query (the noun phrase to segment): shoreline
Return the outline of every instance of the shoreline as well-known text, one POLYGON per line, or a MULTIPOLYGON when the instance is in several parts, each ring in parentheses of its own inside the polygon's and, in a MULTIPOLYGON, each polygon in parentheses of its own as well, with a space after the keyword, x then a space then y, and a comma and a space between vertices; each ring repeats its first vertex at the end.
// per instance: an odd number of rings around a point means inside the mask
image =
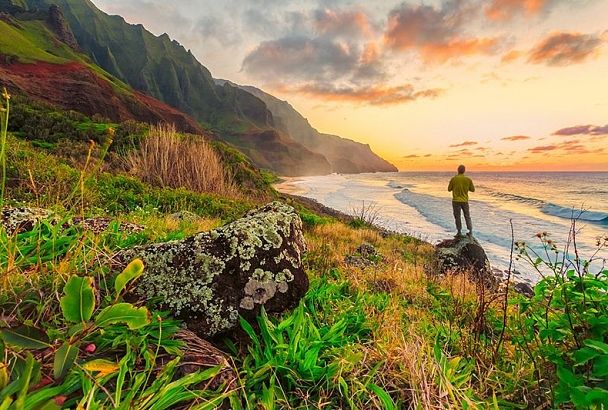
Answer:
MULTIPOLYGON (((326 216, 334 217, 342 222, 347 223, 352 221, 354 217, 344 212, 328 206, 313 198, 308 197, 298 194, 303 190, 294 185, 305 177, 288 177, 273 185, 273 188, 279 193, 282 198, 289 198, 302 204, 316 213, 326 216)), ((438 244, 407 233, 394 230, 375 224, 370 224, 371 228, 378 231, 383 235, 398 235, 413 238, 436 248, 438 244)), ((527 285, 533 288, 534 282, 525 277, 521 277, 521 273, 513 268, 510 275, 512 286, 519 285, 527 285)), ((508 269, 502 269, 493 265, 488 256, 492 275, 497 278, 500 282, 505 282, 509 274, 508 269)), ((450 240, 454 237, 446 237, 442 240, 450 240)), ((483 246, 482 247, 487 254, 487 252, 483 246)))

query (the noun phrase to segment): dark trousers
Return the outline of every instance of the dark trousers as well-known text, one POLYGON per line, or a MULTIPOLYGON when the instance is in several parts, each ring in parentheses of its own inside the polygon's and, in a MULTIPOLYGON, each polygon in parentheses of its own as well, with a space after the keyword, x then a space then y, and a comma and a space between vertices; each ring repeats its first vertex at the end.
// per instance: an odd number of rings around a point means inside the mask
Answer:
POLYGON ((461 215, 461 211, 463 212, 467 228, 471 233, 472 229, 472 225, 469 208, 469 202, 456 202, 452 201, 453 208, 453 212, 457 229, 459 233, 462 228, 461 215))

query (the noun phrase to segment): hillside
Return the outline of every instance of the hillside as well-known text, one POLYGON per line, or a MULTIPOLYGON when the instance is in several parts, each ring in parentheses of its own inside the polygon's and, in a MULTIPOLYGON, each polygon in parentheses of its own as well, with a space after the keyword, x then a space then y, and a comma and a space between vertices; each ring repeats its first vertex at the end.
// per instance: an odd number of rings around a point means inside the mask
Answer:
POLYGON ((49 13, 24 15, 20 21, 9 16, 0 21, 0 86, 4 86, 13 92, 18 91, 30 98, 54 104, 64 109, 78 111, 88 115, 98 114, 113 121, 119 122, 131 119, 150 123, 163 122, 174 123, 181 130, 198 134, 203 131, 198 123, 170 106, 132 89, 88 61, 86 57, 62 42, 58 41, 58 34, 51 31, 52 23, 49 13))
MULTIPOLYGON (((263 100, 273 115, 276 128, 290 136, 296 141, 312 151, 324 155, 330 163, 333 172, 342 173, 388 172, 396 172, 397 168, 373 152, 368 145, 334 135, 321 133, 311 126, 307 120, 286 101, 281 100, 255 87, 249 86, 240 86, 245 90, 263 100)), ((226 82, 223 80, 216 80, 220 82, 226 82)))
MULTIPOLYGON (((159 122, 174 123, 180 130, 197 134, 205 133, 218 140, 230 142, 248 156, 258 168, 268 169, 285 176, 328 174, 331 167, 323 156, 313 152, 272 128, 244 127, 239 131, 230 129, 210 131, 194 119, 174 108, 142 92, 134 90, 129 86, 92 62, 89 57, 80 53, 80 43, 76 44, 70 26, 64 18, 60 9, 52 6, 47 10, 17 11, 0 21, 0 86, 5 86, 13 93, 22 94, 32 99, 52 104, 63 109, 77 111, 91 116, 96 114, 115 122, 120 122, 131 119, 154 124, 159 122)), ((222 93, 224 99, 240 104, 254 101, 271 120, 272 115, 266 110, 264 103, 252 95, 235 87, 223 86, 218 88, 222 93)), ((8 7, 0 7, 0 11, 9 11, 8 7)))
POLYGON ((121 16, 111 16, 104 13, 88 0, 25 0, 30 10, 46 10, 54 3, 61 8, 82 50, 98 65, 108 72, 131 86, 135 89, 160 100, 210 126, 226 129, 235 129, 255 127, 268 127, 273 125, 272 117, 263 103, 249 94, 237 89, 228 89, 216 86, 208 70, 185 48, 165 34, 157 37, 140 25, 129 25, 121 16))

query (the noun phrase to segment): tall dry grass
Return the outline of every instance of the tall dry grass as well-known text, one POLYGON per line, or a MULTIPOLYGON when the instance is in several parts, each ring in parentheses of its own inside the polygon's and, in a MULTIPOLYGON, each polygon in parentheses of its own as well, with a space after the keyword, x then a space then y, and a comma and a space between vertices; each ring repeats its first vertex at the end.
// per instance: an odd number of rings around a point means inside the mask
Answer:
POLYGON ((238 191, 232 177, 227 171, 219 155, 209 143, 202 136, 186 136, 178 134, 174 125, 160 124, 151 128, 149 134, 141 143, 139 148, 129 153, 126 160, 131 172, 147 183, 165 187, 179 188, 183 187, 193 191, 207 193, 215 193, 228 196, 235 196, 238 191))

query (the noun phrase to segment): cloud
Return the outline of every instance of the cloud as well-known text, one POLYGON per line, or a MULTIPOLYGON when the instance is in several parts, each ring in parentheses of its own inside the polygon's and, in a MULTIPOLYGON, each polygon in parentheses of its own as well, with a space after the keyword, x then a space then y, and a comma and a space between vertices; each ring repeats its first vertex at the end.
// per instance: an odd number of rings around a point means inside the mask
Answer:
POLYGON ((501 138, 501 140, 510 141, 517 141, 528 140, 532 138, 528 136, 519 135, 515 135, 517 136, 512 136, 501 138))
POLYGON ((395 87, 371 86, 355 87, 341 87, 330 84, 309 84, 294 88, 284 88, 283 91, 289 91, 301 93, 309 96, 329 101, 338 101, 356 103, 363 103, 373 105, 395 105, 414 101, 421 98, 434 98, 442 94, 444 90, 438 89, 415 90, 411 84, 407 84, 395 87))
POLYGON ((548 0, 492 0, 489 5, 485 8, 485 14, 490 20, 497 21, 508 21, 518 15, 523 15, 527 17, 534 16, 548 9, 551 4, 556 3, 556 1, 548 0))
POLYGON ((319 34, 334 37, 332 38, 343 36, 349 38, 360 36, 366 38, 374 38, 376 34, 376 29, 369 16, 361 10, 338 10, 325 8, 314 11, 314 27, 319 34))
POLYGON ((405 3, 395 8, 389 13, 387 26, 384 36, 384 43, 392 49, 402 51, 417 51, 425 62, 444 63, 451 59, 479 54, 494 54, 497 50, 499 43, 499 39, 494 37, 486 37, 478 38, 465 35, 464 30, 475 11, 467 2, 455 0, 444 2, 441 9, 425 5, 412 5, 405 3))
POLYGON ((414 154, 410 154, 412 155, 403 156, 404 159, 408 159, 419 158, 419 155, 414 154))
POLYGON ((502 55, 501 62, 504 63, 510 63, 518 59, 522 56, 523 52, 519 50, 512 50, 502 55))
POLYGON ((471 141, 464 141, 464 142, 457 144, 449 145, 449 147, 453 148, 458 147, 471 146, 479 144, 477 143, 479 142, 471 141))
POLYGON ((542 153, 556 150, 560 148, 558 145, 548 145, 546 146, 539 146, 528 149, 529 152, 534 153, 542 153))
POLYGON ((545 64, 551 66, 564 66, 583 62, 589 58, 597 55, 604 40, 599 35, 564 32, 557 32, 548 36, 542 40, 533 48, 528 52, 528 62, 535 64, 545 64))
POLYGON ((379 57, 371 45, 360 45, 353 42, 339 41, 323 38, 313 38, 301 37, 288 37, 262 42, 252 51, 245 58, 242 66, 244 70, 258 78, 274 81, 280 79, 309 81, 366 80, 382 81, 385 76, 379 57))
POLYGON ((560 129, 554 132, 553 135, 560 136, 585 135, 591 135, 595 136, 602 135, 608 135, 608 124, 603 126, 587 125, 579 125, 560 129))
POLYGON ((532 148, 528 149, 528 151, 534 154, 538 154, 547 152, 552 151, 562 151, 569 154, 588 154, 601 152, 604 150, 603 148, 599 149, 590 147, 580 143, 581 140, 575 139, 573 140, 569 140, 556 144, 549 145, 543 146, 539 146, 532 148))

